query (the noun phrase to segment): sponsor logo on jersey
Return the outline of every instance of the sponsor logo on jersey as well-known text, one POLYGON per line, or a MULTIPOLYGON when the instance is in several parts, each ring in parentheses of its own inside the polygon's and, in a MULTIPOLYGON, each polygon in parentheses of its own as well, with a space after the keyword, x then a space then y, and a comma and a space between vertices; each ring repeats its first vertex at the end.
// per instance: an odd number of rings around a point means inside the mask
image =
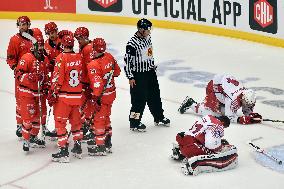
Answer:
POLYGON ((275 34, 277 33, 278 26, 277 21, 277 1, 273 0, 250 0, 250 17, 249 21, 250 27, 251 29, 275 34))
POLYGON ((92 11, 109 12, 121 12, 122 10, 122 0, 88 0, 88 8, 92 11))

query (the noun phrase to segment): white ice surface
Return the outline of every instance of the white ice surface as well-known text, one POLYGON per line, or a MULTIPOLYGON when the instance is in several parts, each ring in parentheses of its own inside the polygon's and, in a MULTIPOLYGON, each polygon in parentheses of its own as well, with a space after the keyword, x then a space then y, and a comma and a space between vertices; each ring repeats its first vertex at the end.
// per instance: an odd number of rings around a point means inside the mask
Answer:
MULTIPOLYGON (((255 162, 251 149, 246 144, 248 140, 260 136, 264 137, 256 143, 264 148, 284 144, 284 124, 274 124, 267 122, 265 124, 245 126, 233 124, 225 132, 225 137, 231 143, 237 146, 239 155, 239 165, 236 169, 224 172, 205 174, 201 174, 195 177, 185 176, 181 173, 179 163, 172 161, 169 157, 176 134, 189 128, 197 117, 192 114, 179 115, 177 111, 179 104, 187 94, 199 101, 202 100, 205 94, 204 88, 198 88, 194 86, 207 83, 195 80, 190 83, 178 83, 171 79, 177 77, 177 73, 190 71, 197 76, 199 72, 207 72, 212 74, 223 73, 229 73, 241 79, 252 78, 258 78, 258 80, 245 83, 249 87, 270 87, 284 90, 283 78, 284 70, 284 49, 233 39, 188 32, 154 28, 152 36, 156 64, 165 71, 159 78, 162 99, 165 115, 171 119, 171 128, 162 128, 153 126, 153 120, 147 107, 142 121, 148 126, 146 133, 133 133, 129 131, 128 117, 130 106, 130 97, 128 87, 128 82, 123 72, 117 80, 117 98, 114 104, 111 118, 113 130, 113 153, 105 157, 88 157, 85 144, 83 145, 84 155, 82 161, 71 157, 69 164, 51 163, 51 154, 57 151, 56 143, 48 141, 46 149, 35 149, 31 154, 25 155, 22 150, 22 143, 17 140, 15 134, 16 123, 15 118, 15 112, 14 83, 13 74, 5 62, 6 51, 10 37, 17 32, 15 21, 7 20, 0 20, 1 27, 0 34, 1 38, 0 49, 1 62, 0 67, 0 118, 1 122, 0 141, 0 188, 24 188, 28 189, 63 188, 121 188, 126 189, 141 188, 176 188, 205 189, 209 188, 224 189, 249 189, 253 188, 264 189, 282 189, 284 185, 284 175, 280 173, 264 167, 255 162), (180 60, 180 63, 165 67, 165 61, 180 60)), ((90 28, 91 38, 102 36, 107 41, 121 64, 125 49, 125 44, 135 32, 135 26, 126 26, 91 23, 69 22, 57 22, 59 29, 69 29, 73 31, 81 25, 90 28)), ((277 119, 283 119, 283 109, 257 102, 256 110, 266 118, 277 119)), ((258 91, 258 95, 268 100, 284 100, 284 94, 274 95, 270 92, 258 91)), ((32 27, 43 28, 46 21, 32 21, 32 27)))

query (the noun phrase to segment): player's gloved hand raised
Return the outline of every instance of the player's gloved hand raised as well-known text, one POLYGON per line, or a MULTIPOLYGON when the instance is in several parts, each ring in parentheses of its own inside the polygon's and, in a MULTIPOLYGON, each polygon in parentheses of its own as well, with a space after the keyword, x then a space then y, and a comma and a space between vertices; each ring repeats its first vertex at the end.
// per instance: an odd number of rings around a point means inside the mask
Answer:
POLYGON ((58 97, 56 93, 53 92, 55 91, 49 91, 47 98, 48 103, 51 108, 57 101, 58 97))
POLYGON ((28 79, 33 82, 35 82, 42 81, 43 77, 41 74, 33 73, 29 73, 28 75, 28 79))

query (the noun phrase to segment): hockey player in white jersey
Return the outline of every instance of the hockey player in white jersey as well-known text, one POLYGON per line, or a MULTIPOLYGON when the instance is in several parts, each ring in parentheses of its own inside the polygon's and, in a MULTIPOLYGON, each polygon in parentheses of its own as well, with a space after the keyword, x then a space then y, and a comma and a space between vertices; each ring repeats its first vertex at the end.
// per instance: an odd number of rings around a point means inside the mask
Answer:
POLYGON ((207 115, 196 121, 192 127, 186 132, 181 132, 176 135, 176 140, 178 144, 174 144, 173 149, 172 148, 173 153, 171 157, 175 160, 182 160, 182 170, 184 174, 189 175, 196 175, 201 172, 205 172, 222 171, 234 168, 238 164, 237 157, 237 150, 235 146, 231 145, 224 139, 222 139, 224 135, 224 128, 229 127, 230 123, 229 118, 225 116, 215 117, 211 115, 207 115))
POLYGON ((253 111, 256 101, 256 96, 254 91, 250 89, 245 88, 240 81, 239 81, 234 77, 230 75, 216 75, 208 84, 206 88, 206 96, 203 102, 199 103, 195 102, 192 98, 187 97, 183 102, 178 110, 182 114, 186 112, 190 108, 196 113, 202 115, 213 115, 217 116, 224 115, 228 117, 233 122, 243 124, 248 124, 259 123, 262 121, 262 117, 259 113, 254 113, 253 111), (244 115, 240 116, 237 115, 237 111, 241 108, 244 115))

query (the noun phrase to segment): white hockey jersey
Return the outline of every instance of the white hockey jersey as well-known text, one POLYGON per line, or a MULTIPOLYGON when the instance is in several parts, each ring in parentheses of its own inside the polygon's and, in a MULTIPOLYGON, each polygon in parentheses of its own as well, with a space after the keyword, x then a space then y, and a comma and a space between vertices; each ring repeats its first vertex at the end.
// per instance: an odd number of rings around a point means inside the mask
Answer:
POLYGON ((241 96, 242 92, 246 89, 240 81, 239 81, 234 77, 230 75, 216 75, 213 79, 213 90, 218 101, 224 105, 224 109, 221 109, 223 115, 227 116, 233 122, 237 122, 238 117, 237 114, 238 109, 242 108, 244 115, 248 115, 252 112, 253 108, 254 107, 247 107, 241 104, 241 96))
POLYGON ((221 148, 221 139, 224 135, 224 128, 222 124, 218 119, 211 115, 209 115, 202 117, 201 120, 195 122, 191 129, 184 134, 192 136, 207 148, 213 150, 217 150, 220 146, 221 148))

